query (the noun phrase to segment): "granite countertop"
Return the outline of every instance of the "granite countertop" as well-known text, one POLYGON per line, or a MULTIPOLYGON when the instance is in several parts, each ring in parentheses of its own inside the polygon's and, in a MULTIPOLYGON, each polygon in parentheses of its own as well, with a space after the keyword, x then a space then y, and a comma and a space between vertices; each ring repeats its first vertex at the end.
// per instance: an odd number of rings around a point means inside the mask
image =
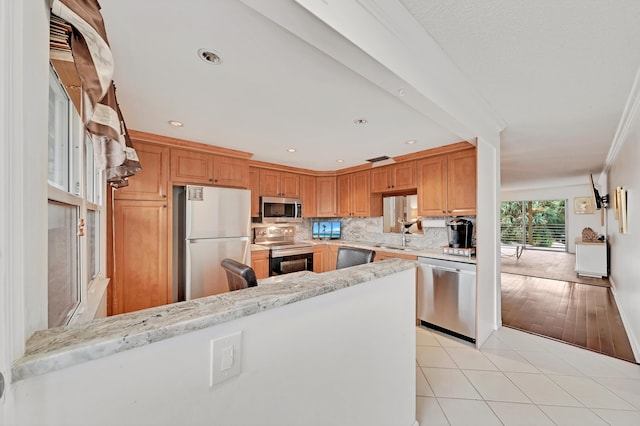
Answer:
POLYGON ((306 271, 258 280, 258 286, 236 291, 95 320, 88 323, 37 331, 26 343, 25 355, 16 361, 12 368, 12 381, 18 381, 117 353, 258 313, 352 286, 415 267, 415 262, 401 259, 390 259, 384 261, 318 274, 306 271))
POLYGON ((474 256, 470 258, 466 256, 460 256, 447 254, 443 254, 441 249, 429 249, 407 246, 403 248, 396 248, 396 245, 387 245, 379 243, 358 241, 336 240, 304 240, 304 241, 315 245, 322 244, 331 244, 366 248, 381 251, 393 253, 412 255, 419 257, 425 257, 437 259, 448 260, 466 263, 476 264, 476 257, 474 256))

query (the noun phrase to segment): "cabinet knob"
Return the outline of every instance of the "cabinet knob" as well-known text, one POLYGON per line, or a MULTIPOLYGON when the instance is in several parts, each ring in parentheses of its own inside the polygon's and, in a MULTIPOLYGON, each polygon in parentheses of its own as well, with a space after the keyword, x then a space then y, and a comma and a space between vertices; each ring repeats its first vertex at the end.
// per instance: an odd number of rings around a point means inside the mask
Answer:
POLYGON ((161 207, 163 208, 167 208, 167 205, 166 204, 161 207))
POLYGON ((209 182, 213 182, 213 179, 211 178, 207 180, 211 181, 209 182))
POLYGON ((164 194, 163 193, 162 198, 167 198, 167 196, 168 195, 164 194))
POLYGON ((216 183, 219 181, 216 179, 214 179, 213 182, 216 183))

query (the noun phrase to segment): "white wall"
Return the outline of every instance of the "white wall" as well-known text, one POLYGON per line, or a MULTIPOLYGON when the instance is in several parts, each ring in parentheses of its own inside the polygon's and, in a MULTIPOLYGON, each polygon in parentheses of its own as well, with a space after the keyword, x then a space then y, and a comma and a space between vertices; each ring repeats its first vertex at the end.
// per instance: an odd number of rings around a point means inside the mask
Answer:
POLYGON ((608 211, 608 222, 610 249, 610 264, 611 274, 610 278, 616 301, 637 360, 640 360, 640 268, 638 264, 640 257, 640 202, 639 198, 640 190, 640 152, 638 148, 640 141, 640 122, 636 122, 626 141, 618 153, 608 173, 608 193, 612 195, 616 186, 623 186, 628 192, 628 233, 623 235, 618 233, 618 222, 614 219, 613 208, 608 211))
POLYGON ((1 14, 0 47, 0 98, 2 161, 2 184, 0 188, 0 230, 2 241, 0 248, 0 308, 2 319, 0 323, 0 370, 5 377, 7 386, 4 397, 0 401, 0 423, 13 424, 13 395, 10 382, 9 368, 12 361, 23 354, 25 339, 35 330, 47 327, 47 222, 46 218, 47 176, 48 41, 48 1, 24 1, 0 0, 1 14))
POLYGON ((18 425, 148 424, 159 425, 388 425, 411 426, 415 420, 415 268, 393 275, 220 325, 15 383, 18 425), (209 341, 242 330, 242 371, 240 375, 209 389, 209 341))
POLYGON ((567 239, 568 251, 575 254, 575 238, 581 237, 582 231, 585 227, 589 227, 599 233, 605 233, 604 227, 600 227, 600 212, 597 211, 593 214, 588 214, 582 215, 574 213, 574 197, 590 197, 592 192, 588 182, 588 175, 585 175, 585 184, 581 185, 551 187, 532 189, 504 190, 500 191, 501 201, 555 200, 556 199, 563 199, 567 200, 566 206, 567 218, 567 239))

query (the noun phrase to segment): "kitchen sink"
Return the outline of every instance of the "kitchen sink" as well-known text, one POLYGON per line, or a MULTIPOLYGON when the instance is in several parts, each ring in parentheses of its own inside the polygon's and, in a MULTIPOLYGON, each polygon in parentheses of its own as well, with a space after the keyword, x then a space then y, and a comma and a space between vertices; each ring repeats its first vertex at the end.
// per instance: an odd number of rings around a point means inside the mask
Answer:
POLYGON ((406 250, 406 247, 400 247, 387 245, 381 244, 377 244, 373 247, 384 249, 401 250, 406 250))

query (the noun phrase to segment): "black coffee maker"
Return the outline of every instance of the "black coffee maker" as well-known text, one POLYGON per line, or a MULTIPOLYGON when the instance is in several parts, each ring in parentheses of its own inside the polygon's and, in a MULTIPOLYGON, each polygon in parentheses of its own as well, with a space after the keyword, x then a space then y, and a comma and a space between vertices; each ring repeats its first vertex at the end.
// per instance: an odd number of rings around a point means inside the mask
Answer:
POLYGON ((449 238, 449 247, 454 248, 468 248, 472 247, 473 222, 465 219, 455 218, 447 222, 449 238))

